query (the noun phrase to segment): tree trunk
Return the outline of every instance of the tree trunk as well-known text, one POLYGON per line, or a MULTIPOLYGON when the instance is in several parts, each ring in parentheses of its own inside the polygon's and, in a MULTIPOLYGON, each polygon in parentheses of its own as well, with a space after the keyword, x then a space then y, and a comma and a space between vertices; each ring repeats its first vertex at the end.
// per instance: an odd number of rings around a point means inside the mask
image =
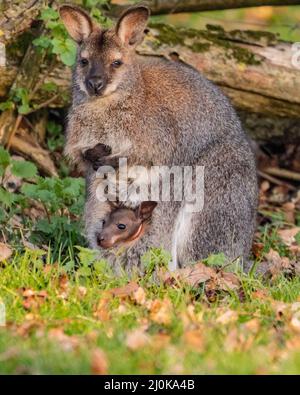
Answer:
MULTIPOLYGON (((142 3, 146 5, 151 9, 152 15, 169 14, 187 12, 194 12, 205 11, 220 10, 241 8, 263 6, 277 6, 300 5, 300 0, 147 0, 142 3)), ((113 0, 111 6, 108 12, 110 15, 117 16, 124 10, 134 3, 130 2, 123 4, 114 4, 113 0)))
MULTIPOLYGON (((226 32, 220 27, 208 26, 208 30, 200 31, 192 29, 176 28, 161 24, 156 24, 151 27, 142 45, 138 48, 138 52, 144 56, 153 55, 158 55, 184 62, 194 67, 203 73, 209 79, 219 85, 226 95, 230 97, 236 108, 265 115, 298 118, 300 114, 300 69, 292 65, 293 50, 291 43, 278 42, 273 34, 261 32, 249 32, 238 31, 226 32)), ((45 79, 45 82, 53 82, 58 85, 60 94, 49 106, 54 107, 59 107, 67 105, 70 97, 70 69, 60 64, 50 73, 46 65, 41 67, 41 79, 45 79)), ((0 78, 0 92, 2 96, 7 94, 7 88, 14 82, 19 68, 7 66, 4 70, 5 79, 0 78)), ((34 101, 39 102, 49 99, 44 92, 37 91, 34 101)), ((7 63, 10 65, 10 58, 7 63)))

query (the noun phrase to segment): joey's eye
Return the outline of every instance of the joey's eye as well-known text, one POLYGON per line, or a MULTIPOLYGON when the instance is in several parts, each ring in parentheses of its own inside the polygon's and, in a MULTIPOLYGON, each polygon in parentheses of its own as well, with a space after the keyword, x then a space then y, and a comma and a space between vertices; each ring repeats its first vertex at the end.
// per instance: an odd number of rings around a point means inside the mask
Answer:
POLYGON ((89 62, 87 61, 89 60, 85 58, 81 58, 79 62, 82 67, 87 66, 89 62))
POLYGON ((104 226, 106 222, 105 220, 102 220, 102 225, 104 226))
POLYGON ((126 225, 124 224, 119 224, 117 225, 118 229, 123 230, 127 229, 126 228, 126 225))
POLYGON ((117 68, 121 66, 123 64, 121 60, 116 60, 112 62, 112 66, 115 68, 117 68))

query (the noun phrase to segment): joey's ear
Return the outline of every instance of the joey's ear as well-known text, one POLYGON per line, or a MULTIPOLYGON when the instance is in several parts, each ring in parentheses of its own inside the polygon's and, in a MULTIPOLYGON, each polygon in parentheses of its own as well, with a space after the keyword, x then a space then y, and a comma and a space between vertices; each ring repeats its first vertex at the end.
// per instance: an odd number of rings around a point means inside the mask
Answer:
POLYGON ((130 8, 123 13, 119 19, 116 26, 116 31, 118 36, 121 40, 124 45, 129 45, 133 46, 137 45, 142 42, 145 30, 150 13, 149 9, 144 6, 138 6, 130 8))
POLYGON ((80 8, 75 6, 66 5, 62 5, 59 9, 60 16, 69 34, 77 43, 81 43, 84 40, 89 37, 93 29, 93 24, 92 20, 88 14, 80 8))
POLYGON ((157 206, 157 202, 153 201, 145 201, 141 203, 137 210, 137 216, 143 220, 146 220, 150 218, 154 209, 157 206))

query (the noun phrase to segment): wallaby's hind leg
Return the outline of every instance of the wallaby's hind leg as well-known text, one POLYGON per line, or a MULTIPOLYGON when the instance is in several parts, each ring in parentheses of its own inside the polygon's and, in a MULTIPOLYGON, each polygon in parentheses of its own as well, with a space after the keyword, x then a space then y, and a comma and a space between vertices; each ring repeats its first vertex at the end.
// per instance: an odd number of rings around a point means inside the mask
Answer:
POLYGON ((244 195, 239 197, 240 207, 234 207, 230 198, 223 195, 223 204, 221 205, 217 202, 210 202, 210 206, 198 213, 194 213, 189 222, 189 226, 187 234, 178 233, 177 258, 177 262, 178 266, 185 266, 206 258, 211 254, 222 253, 231 261, 237 258, 242 258, 241 262, 247 262, 252 240, 255 224, 251 207, 247 203, 247 199, 244 195))

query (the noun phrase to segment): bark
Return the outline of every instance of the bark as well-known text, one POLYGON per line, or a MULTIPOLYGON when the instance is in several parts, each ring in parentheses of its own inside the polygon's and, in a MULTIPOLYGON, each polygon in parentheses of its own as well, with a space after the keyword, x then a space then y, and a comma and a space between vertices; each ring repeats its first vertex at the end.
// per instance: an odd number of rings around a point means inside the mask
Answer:
MULTIPOLYGON (((152 15, 167 14, 171 13, 194 12, 205 11, 220 10, 264 6, 277 6, 300 5, 300 0, 147 0, 142 3, 150 7, 152 15)), ((112 4, 108 13, 113 16, 117 16, 129 6, 132 5, 132 1, 122 5, 116 4, 112 0, 112 4)))
POLYGON ((0 27, 1 35, 0 40, 6 44, 7 44, 16 39, 16 37, 29 28, 38 15, 40 11, 46 4, 50 4, 50 1, 42 0, 5 0, 1 2, 0 9, 0 27))
MULTIPOLYGON (((184 62, 194 67, 205 74, 207 78, 219 85, 226 95, 230 97, 235 107, 239 109, 270 116, 300 118, 300 69, 293 66, 292 61, 293 52, 291 43, 277 42, 276 37, 269 33, 235 31, 226 33, 222 28, 210 26, 207 31, 199 31, 190 29, 174 28, 167 25, 158 24, 151 27, 142 45, 138 48, 138 52, 146 56, 151 55, 162 56, 184 62)), ((48 105, 55 108, 67 105, 70 97, 70 83, 71 74, 70 69, 59 63, 50 73, 48 67, 45 63, 41 68, 41 78, 48 82, 53 82, 58 84, 60 95, 48 105)), ((0 78, 0 91, 2 95, 7 93, 7 88, 15 79, 19 68, 6 67, 6 79, 0 78)), ((44 102, 50 98, 38 90, 34 99, 37 102, 44 102)), ((22 74, 17 79, 25 79, 22 74)))

